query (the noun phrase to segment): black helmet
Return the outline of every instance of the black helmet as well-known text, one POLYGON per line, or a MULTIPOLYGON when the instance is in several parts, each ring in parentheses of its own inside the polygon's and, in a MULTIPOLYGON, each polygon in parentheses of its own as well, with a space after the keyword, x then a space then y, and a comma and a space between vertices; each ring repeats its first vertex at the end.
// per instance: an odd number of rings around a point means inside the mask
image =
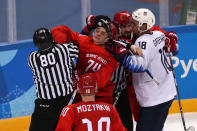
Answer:
POLYGON ((42 50, 50 47, 52 44, 54 40, 52 35, 49 29, 44 28, 40 28, 36 30, 33 36, 33 41, 36 47, 40 50, 42 50))

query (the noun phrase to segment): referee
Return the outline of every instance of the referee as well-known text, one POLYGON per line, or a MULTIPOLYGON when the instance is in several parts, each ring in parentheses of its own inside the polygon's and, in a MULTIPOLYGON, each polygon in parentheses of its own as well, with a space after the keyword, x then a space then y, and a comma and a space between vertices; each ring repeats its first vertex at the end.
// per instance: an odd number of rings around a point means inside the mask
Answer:
POLYGON ((34 82, 36 86, 36 92, 37 98, 35 101, 35 107, 34 111, 32 115, 29 131, 54 131, 58 122, 61 111, 68 103, 71 98, 73 91, 73 85, 72 78, 74 67, 73 60, 78 58, 78 53, 79 51, 77 46, 71 43, 63 44, 55 44, 51 33, 48 29, 44 28, 40 28, 34 32, 33 41, 38 50, 31 53, 28 59, 28 64, 32 70, 34 82))
MULTIPOLYGON (((131 107, 129 97, 132 96, 133 96, 133 94, 130 90, 129 88, 131 88, 132 80, 131 81, 132 76, 131 72, 125 68, 122 64, 119 64, 119 65, 115 71, 114 72, 112 76, 111 81, 116 84, 114 88, 113 99, 114 97, 114 102, 113 104, 116 108, 118 112, 122 122, 124 126, 127 130, 128 131, 133 131, 133 120, 132 116, 133 116, 131 107), (129 95, 128 93, 129 91, 129 95)), ((123 40, 119 38, 119 44, 126 48, 127 49, 129 49, 131 45, 127 40, 123 40)))
POLYGON ((113 99, 114 97, 114 105, 116 108, 118 112, 122 122, 124 126, 128 131, 132 131, 133 129, 133 121, 131 109, 130 104, 127 93, 128 84, 127 81, 131 75, 129 71, 126 70, 124 66, 120 64, 116 70, 114 72, 111 79, 112 82, 116 83, 115 87, 114 88, 113 99))

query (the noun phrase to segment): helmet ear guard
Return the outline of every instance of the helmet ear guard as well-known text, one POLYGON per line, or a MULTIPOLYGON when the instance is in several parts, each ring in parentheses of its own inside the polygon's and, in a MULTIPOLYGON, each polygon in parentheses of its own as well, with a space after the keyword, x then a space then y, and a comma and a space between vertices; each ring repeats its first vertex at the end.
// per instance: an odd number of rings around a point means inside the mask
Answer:
POLYGON ((49 29, 45 28, 40 28, 36 30, 33 36, 33 41, 35 45, 39 50, 43 50, 44 49, 49 48, 54 41, 53 37, 49 29))
POLYGON ((155 25, 155 16, 149 9, 143 8, 142 8, 135 10, 132 14, 132 18, 137 21, 139 22, 139 26, 138 24, 139 28, 145 23, 146 25, 147 23, 147 29, 145 31, 149 30, 151 28, 155 25))

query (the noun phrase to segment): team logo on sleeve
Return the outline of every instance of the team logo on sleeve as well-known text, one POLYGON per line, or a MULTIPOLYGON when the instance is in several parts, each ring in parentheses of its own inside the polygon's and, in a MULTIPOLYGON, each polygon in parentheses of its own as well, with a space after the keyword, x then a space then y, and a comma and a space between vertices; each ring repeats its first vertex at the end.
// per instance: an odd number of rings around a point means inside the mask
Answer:
POLYGON ((66 107, 64 108, 63 109, 61 114, 64 118, 66 116, 67 112, 70 108, 68 107, 66 107))

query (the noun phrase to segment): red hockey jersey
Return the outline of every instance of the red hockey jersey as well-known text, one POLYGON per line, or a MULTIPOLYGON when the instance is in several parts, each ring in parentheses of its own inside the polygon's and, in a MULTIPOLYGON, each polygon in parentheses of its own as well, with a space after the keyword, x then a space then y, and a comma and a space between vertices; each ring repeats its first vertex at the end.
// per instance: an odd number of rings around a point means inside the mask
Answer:
POLYGON ((81 102, 79 103, 70 105, 65 107, 62 111, 58 124, 56 128, 56 131, 126 131, 126 130, 122 124, 118 114, 115 108, 110 104, 105 103, 101 102, 81 102))
POLYGON ((94 43, 92 36, 87 36, 81 35, 77 32, 73 32, 71 29, 66 26, 58 26, 54 28, 51 31, 54 37, 55 41, 56 42, 60 44, 62 43, 71 42, 75 43, 79 45, 79 57, 77 61, 76 69, 79 70, 84 73, 94 73, 94 76, 95 74, 97 79, 98 93, 95 95, 101 99, 98 101, 103 101, 111 103, 113 101, 112 97, 114 85, 110 80, 114 71, 117 67, 118 63, 110 53, 100 46, 94 43), (109 100, 105 100, 108 99, 109 97, 109 100))

